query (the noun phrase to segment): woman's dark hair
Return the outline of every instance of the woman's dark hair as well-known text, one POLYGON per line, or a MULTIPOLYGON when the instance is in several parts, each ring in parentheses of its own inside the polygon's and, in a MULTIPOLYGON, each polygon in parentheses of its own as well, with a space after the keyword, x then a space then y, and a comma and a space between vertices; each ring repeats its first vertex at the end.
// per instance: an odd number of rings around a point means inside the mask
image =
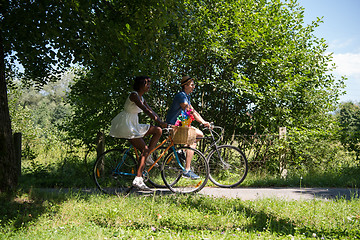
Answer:
POLYGON ((135 77, 134 81, 133 88, 135 91, 139 91, 141 88, 141 87, 145 86, 146 80, 146 79, 150 78, 147 76, 138 76, 136 77, 135 77))

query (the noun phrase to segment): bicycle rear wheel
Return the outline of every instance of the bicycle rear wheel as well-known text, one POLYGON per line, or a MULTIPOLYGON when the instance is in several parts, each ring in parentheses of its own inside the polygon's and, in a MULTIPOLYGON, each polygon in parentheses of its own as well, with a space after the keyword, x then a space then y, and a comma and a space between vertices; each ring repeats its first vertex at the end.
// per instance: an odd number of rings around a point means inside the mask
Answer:
POLYGON ((210 174, 209 178, 214 184, 220 187, 226 188, 230 188, 238 186, 246 178, 248 170, 248 163, 246 158, 243 152, 239 148, 229 145, 222 145, 217 147, 217 151, 216 149, 209 153, 207 160, 208 160, 210 170, 210 174))
POLYGON ((132 155, 128 154, 123 150, 117 149, 113 149, 106 152, 99 156, 95 163, 94 168, 93 174, 95 182, 98 188, 103 192, 109 194, 116 194, 127 193, 132 186, 132 181, 136 175, 137 167, 136 161, 132 155))
POLYGON ((166 185, 172 192, 177 193, 192 193, 200 191, 206 184, 208 180, 209 176, 209 171, 208 164, 203 154, 199 150, 188 147, 181 147, 176 149, 177 154, 179 157, 177 161, 176 157, 174 152, 170 150, 169 154, 166 156, 162 166, 162 176, 163 180, 166 185), (183 176, 183 172, 185 169, 186 155, 193 153, 191 164, 191 170, 200 177, 197 179, 193 179, 187 178, 183 176))

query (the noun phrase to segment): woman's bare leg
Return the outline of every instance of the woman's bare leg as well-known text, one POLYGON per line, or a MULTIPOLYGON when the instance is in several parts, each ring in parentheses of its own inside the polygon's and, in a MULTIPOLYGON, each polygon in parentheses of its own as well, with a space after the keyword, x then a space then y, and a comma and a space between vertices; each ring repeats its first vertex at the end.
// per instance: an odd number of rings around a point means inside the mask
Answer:
POLYGON ((149 130, 148 131, 144 136, 153 135, 150 141, 148 148, 149 148, 149 152, 156 147, 156 145, 158 142, 162 134, 162 129, 160 127, 154 126, 150 126, 149 130))
POLYGON ((142 177, 142 173, 143 173, 145 166, 145 160, 148 154, 148 148, 143 138, 137 138, 133 139, 129 139, 129 142, 136 148, 141 151, 141 153, 139 161, 139 166, 137 172, 137 177, 142 177))
POLYGON ((137 177, 141 177, 145 167, 145 160, 148 156, 150 151, 154 149, 162 134, 162 129, 158 127, 154 126, 150 126, 149 130, 148 131, 145 135, 145 136, 152 135, 149 146, 147 146, 143 138, 141 138, 129 139, 130 143, 136 148, 141 151, 141 153, 139 161, 139 166, 137 172, 137 177))

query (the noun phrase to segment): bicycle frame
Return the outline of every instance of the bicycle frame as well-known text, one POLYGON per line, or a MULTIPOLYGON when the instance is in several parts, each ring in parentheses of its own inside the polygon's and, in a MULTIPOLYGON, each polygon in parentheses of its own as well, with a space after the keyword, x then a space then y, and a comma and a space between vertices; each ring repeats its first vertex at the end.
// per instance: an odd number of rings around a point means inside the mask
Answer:
MULTIPOLYGON (((172 135, 168 134, 150 151, 152 159, 156 161, 150 166, 146 166, 144 171, 141 174, 144 181, 156 188, 168 187, 171 192, 178 193, 191 193, 200 191, 206 184, 209 178, 209 166, 204 156, 199 150, 186 146, 179 146, 173 142, 172 135), (195 177, 192 175, 186 176, 186 158, 189 152, 194 151, 194 156, 192 164, 195 177), (162 157, 166 160, 161 160, 161 164, 157 164, 162 157), (149 174, 151 170, 153 174, 149 174), (159 177, 161 174, 161 180, 159 177)), ((117 148, 108 150, 98 157, 94 165, 94 169, 93 174, 95 182, 98 187, 102 192, 110 194, 131 190, 134 184, 131 179, 136 177, 139 172, 139 159, 144 160, 139 156, 142 156, 140 151, 134 146, 130 144, 124 149, 117 148)), ((167 127, 168 133, 171 133, 167 127)))
POLYGON ((211 153, 212 149, 215 149, 218 156, 222 164, 226 165, 227 163, 224 162, 222 157, 218 149, 218 144, 223 137, 224 133, 224 129, 222 127, 214 126, 211 128, 206 128, 209 130, 211 137, 204 137, 201 139, 206 139, 204 138, 210 139, 212 140, 211 144, 204 150, 204 156, 207 156, 210 151, 211 153), (216 128, 221 129, 221 133, 220 134, 213 130, 213 128, 216 128), (216 134, 218 138, 216 139, 214 135, 214 133, 216 134))
POLYGON ((221 134, 216 133, 212 128, 207 128, 209 130, 211 137, 204 137, 200 139, 211 139, 211 143, 204 151, 204 155, 207 155, 214 147, 217 151, 218 147, 218 144, 221 139, 223 136, 224 132, 223 128, 215 126, 213 128, 216 128, 221 129, 221 134), (214 135, 214 131, 218 138, 216 139, 214 135))
MULTIPOLYGON (((169 141, 170 143, 167 147, 154 162, 147 170, 147 172, 150 172, 151 170, 156 164, 169 150, 171 148, 175 155, 176 160, 179 165, 182 169, 182 170, 186 170, 185 169, 180 162, 180 160, 176 151, 176 149, 173 141, 172 140, 171 136, 170 136, 164 140, 153 149, 150 151, 149 155, 169 141)), ((134 148, 135 153, 136 157, 136 159, 139 163, 139 159, 140 157, 139 152, 137 148, 131 145, 125 152, 123 157, 121 163, 119 163, 115 170, 119 168, 124 162, 131 149, 134 148)), ((133 174, 121 172, 114 172, 117 174, 121 174, 125 175, 136 176, 136 173, 133 174)))

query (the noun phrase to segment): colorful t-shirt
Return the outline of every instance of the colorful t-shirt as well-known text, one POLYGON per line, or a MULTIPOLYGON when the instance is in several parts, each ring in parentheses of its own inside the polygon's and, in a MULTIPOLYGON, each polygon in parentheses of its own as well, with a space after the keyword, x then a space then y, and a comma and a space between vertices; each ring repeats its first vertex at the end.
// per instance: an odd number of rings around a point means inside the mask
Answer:
POLYGON ((181 110, 183 110, 180 105, 182 103, 186 103, 189 105, 191 105, 190 99, 191 100, 190 96, 188 95, 183 91, 182 91, 178 93, 177 93, 174 98, 171 106, 167 113, 166 122, 173 125, 176 123, 177 117, 181 114, 181 110))

